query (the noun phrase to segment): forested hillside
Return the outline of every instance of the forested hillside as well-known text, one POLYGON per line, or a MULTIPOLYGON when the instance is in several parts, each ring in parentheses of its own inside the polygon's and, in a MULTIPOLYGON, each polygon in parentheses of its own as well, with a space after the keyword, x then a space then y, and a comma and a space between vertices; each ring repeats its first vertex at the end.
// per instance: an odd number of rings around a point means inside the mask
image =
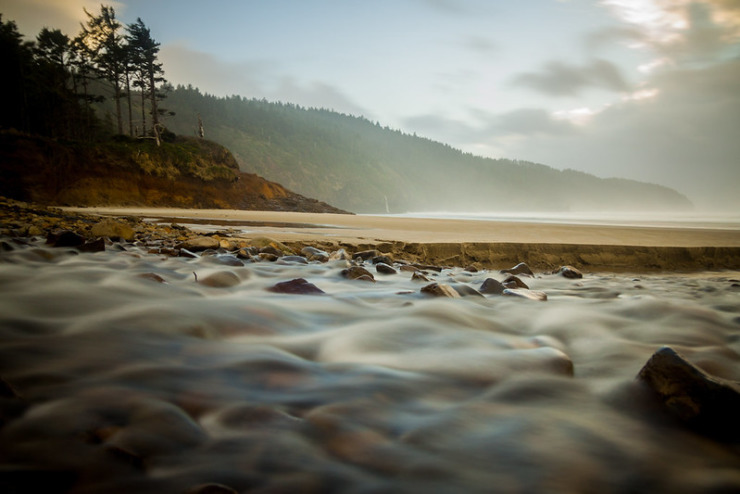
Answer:
POLYGON ((691 208, 691 201, 674 190, 661 186, 620 179, 604 179, 572 170, 560 171, 544 165, 520 161, 476 157, 440 143, 384 127, 365 119, 321 109, 307 109, 293 105, 239 97, 220 98, 201 93, 197 88, 179 86, 168 94, 167 105, 176 115, 166 120, 167 127, 178 133, 192 135, 198 131, 200 117, 206 136, 228 147, 235 155, 243 171, 256 173, 298 192, 356 212, 458 211, 559 210, 654 210, 691 208))

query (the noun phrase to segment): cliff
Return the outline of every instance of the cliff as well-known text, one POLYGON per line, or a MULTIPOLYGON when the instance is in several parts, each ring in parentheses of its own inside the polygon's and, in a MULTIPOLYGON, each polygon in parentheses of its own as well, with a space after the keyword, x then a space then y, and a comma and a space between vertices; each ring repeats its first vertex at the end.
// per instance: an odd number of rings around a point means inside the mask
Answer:
POLYGON ((293 192, 280 185, 253 174, 241 172, 232 154, 225 147, 210 141, 188 137, 174 137, 158 146, 151 140, 119 139, 101 143, 62 142, 40 137, 2 131, 0 135, 0 195, 16 199, 44 204, 87 206, 133 206, 235 209, 347 213, 332 206, 293 192))

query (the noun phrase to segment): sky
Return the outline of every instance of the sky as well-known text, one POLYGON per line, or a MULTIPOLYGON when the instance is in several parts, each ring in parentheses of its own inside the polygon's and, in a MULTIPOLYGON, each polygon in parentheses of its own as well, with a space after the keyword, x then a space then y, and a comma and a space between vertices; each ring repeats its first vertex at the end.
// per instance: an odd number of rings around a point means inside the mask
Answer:
MULTIPOLYGON (((629 178, 669 186, 688 196, 698 208, 740 212, 740 0, 287 0, 110 0, 120 21, 131 24, 140 16, 160 45, 166 78, 173 84, 190 84, 217 96, 238 95, 330 109, 366 118, 392 128, 436 140, 480 156, 534 161, 560 169, 574 169, 605 177, 629 178)), ((0 13, 32 39, 44 25, 76 35, 84 18, 83 7, 97 13, 101 2, 82 0, 0 0, 0 13)))

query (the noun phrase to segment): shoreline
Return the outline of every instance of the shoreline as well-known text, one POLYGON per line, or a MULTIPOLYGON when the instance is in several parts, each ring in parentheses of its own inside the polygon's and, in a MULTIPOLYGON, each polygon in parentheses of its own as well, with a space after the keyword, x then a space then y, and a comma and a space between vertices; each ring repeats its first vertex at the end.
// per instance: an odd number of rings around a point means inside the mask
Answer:
POLYGON ((173 208, 126 208, 98 207, 94 208, 61 208, 70 213, 118 217, 134 216, 153 221, 174 222, 208 234, 239 228, 230 234, 233 238, 249 240, 261 237, 270 237, 300 251, 301 246, 312 245, 324 248, 341 247, 358 250, 374 248, 397 257, 432 264, 465 266, 472 265, 489 269, 503 269, 524 261, 534 269, 544 271, 567 265, 594 272, 687 272, 740 269, 740 231, 723 229, 538 223, 422 218, 259 211, 177 209, 173 208))

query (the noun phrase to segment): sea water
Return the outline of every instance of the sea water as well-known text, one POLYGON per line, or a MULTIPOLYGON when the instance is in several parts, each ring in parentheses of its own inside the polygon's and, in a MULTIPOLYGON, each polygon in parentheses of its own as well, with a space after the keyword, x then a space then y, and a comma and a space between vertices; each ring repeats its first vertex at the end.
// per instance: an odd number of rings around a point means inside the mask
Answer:
MULTIPOLYGON (((563 492, 730 492, 740 490, 740 453, 737 446, 694 434, 666 415, 634 377, 655 351, 667 344, 712 375, 740 382, 740 272, 712 272, 684 275, 587 273, 579 281, 543 273, 522 279, 533 289, 547 293, 546 303, 493 295, 450 299, 425 296, 409 273, 375 274, 376 282, 350 281, 340 275, 347 262, 312 263, 258 262, 232 267, 216 256, 187 259, 154 255, 134 246, 94 253, 49 248, 37 241, 23 246, 7 240, 14 250, 0 253, 0 375, 17 396, 0 398, 0 484, 20 491, 141 493, 184 492, 202 484, 220 484, 241 492, 563 492), (302 277, 324 291, 324 295, 286 295, 266 290, 277 283, 302 277), (236 276, 233 286, 218 288, 195 282, 225 270, 236 276)), ((435 282, 479 288, 486 278, 504 279, 498 271, 471 272, 450 268, 426 273, 435 282)))

